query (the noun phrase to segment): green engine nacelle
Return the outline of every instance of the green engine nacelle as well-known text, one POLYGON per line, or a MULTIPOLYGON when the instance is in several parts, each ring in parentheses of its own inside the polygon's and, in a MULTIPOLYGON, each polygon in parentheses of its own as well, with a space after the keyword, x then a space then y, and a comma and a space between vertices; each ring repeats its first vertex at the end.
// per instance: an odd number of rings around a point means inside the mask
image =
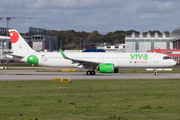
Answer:
POLYGON ((112 63, 108 63, 104 64, 100 64, 99 66, 99 69, 100 73, 118 73, 118 68, 114 68, 114 64, 112 63))

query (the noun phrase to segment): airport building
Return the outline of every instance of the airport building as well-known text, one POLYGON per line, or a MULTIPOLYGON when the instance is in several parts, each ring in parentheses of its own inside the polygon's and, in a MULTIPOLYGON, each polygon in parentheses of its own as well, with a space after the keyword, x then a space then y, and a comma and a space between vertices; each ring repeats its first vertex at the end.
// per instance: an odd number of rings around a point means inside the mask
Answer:
POLYGON ((106 51, 107 52, 124 52, 125 48, 125 44, 121 44, 111 45, 102 44, 104 45, 99 45, 98 44, 97 49, 102 49, 106 51))
POLYGON ((173 48, 176 49, 180 49, 180 27, 178 27, 178 28, 174 30, 171 34, 172 41, 173 43, 173 48))
POLYGON ((125 38, 125 48, 127 52, 143 52, 152 51, 154 49, 173 49, 173 45, 171 37, 165 34, 166 33, 160 34, 157 33, 157 32, 154 34, 153 35, 148 32, 147 34, 141 34, 143 33, 137 34, 135 34, 134 31, 131 35, 127 35, 125 38))
POLYGON ((85 50, 86 49, 96 49, 96 45, 93 43, 89 41, 85 41, 87 42, 83 42, 81 45, 81 49, 85 50))
POLYGON ((10 48, 11 50, 11 43, 9 38, 9 34, 6 28, 1 28, 0 26, 0 63, 6 61, 6 59, 5 55, 10 53, 11 52, 10 48))
POLYGON ((57 51, 58 49, 58 41, 57 37, 46 36, 42 35, 34 35, 32 36, 31 37, 32 50, 33 48, 34 50, 39 52, 42 51, 49 51, 47 52, 57 51))
POLYGON ((34 50, 39 52, 40 51, 46 51, 50 52, 54 51, 58 51, 58 38, 56 37, 48 36, 46 35, 46 31, 45 29, 35 28, 30 27, 29 30, 29 38, 27 40, 27 37, 26 36, 27 41, 29 39, 29 43, 28 43, 34 50))

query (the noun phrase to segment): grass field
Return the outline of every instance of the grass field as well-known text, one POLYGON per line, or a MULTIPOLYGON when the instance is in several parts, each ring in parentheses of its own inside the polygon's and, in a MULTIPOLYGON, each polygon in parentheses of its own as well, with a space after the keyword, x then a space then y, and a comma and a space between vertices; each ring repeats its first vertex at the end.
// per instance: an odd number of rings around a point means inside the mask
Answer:
POLYGON ((72 83, 60 83, 52 81, 0 81, 0 120, 36 120, 34 119, 41 120, 97 120, 136 120, 148 120, 152 119, 163 120, 161 119, 170 120, 176 120, 180 119, 180 79, 165 79, 161 80, 73 80, 72 83))

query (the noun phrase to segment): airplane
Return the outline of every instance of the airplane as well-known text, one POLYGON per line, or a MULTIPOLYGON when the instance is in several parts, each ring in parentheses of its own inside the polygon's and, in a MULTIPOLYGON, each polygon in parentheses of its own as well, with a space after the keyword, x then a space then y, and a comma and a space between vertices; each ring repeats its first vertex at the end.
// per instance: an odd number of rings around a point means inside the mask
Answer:
POLYGON ((61 52, 37 52, 32 49, 15 29, 9 29, 9 33, 12 45, 12 54, 8 55, 9 58, 20 61, 29 63, 35 65, 41 66, 60 67, 78 67, 87 69, 89 70, 85 73, 88 75, 94 75, 96 74, 95 70, 101 71, 99 72, 102 73, 118 73, 120 67, 121 68, 155 68, 155 73, 156 77, 158 75, 157 68, 171 67, 172 66, 176 65, 176 62, 166 55, 165 54, 155 53, 111 53, 101 52, 103 53, 98 52, 94 53, 90 52, 74 53, 64 53, 60 48, 59 51, 61 52))

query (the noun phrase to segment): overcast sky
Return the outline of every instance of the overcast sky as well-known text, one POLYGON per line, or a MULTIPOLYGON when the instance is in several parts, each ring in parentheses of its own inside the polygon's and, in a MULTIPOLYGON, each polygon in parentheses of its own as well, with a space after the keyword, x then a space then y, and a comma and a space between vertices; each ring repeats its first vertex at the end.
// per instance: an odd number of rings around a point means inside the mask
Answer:
MULTIPOLYGON (((0 0, 0 17, 30 17, 34 18, 39 17, 45 17, 45 19, 31 19, 33 20, 25 19, 12 19, 9 23, 9 27, 17 29, 20 32, 28 32, 29 26, 34 27, 52 30, 70 30, 91 32, 97 30, 101 33, 113 32, 117 30, 131 30, 133 29, 142 32, 146 32, 150 30, 158 30, 162 32, 167 30, 171 32, 175 29, 180 26, 180 10, 179 8, 180 4, 180 0, 0 0)), ((6 27, 6 19, 0 21, 0 27, 6 27)))

